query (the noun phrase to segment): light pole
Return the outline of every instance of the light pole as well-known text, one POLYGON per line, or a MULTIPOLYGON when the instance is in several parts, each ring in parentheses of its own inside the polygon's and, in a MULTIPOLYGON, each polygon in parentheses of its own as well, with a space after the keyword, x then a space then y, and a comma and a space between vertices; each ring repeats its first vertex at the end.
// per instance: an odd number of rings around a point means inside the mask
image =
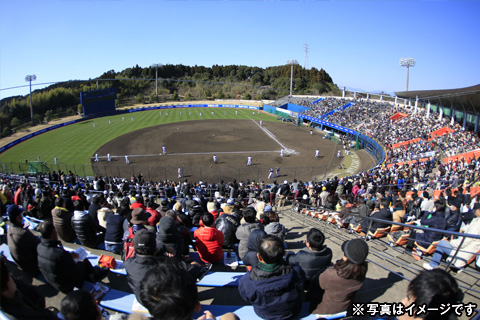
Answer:
POLYGON ((158 67, 162 67, 162 64, 152 64, 152 67, 155 67, 156 71, 156 77, 155 75, 156 85, 156 93, 157 103, 158 101, 158 67))
POLYGON ((400 61, 400 65, 407 68, 407 72, 406 87, 406 91, 408 91, 409 77, 409 68, 415 66, 416 62, 413 58, 401 58, 400 61))
POLYGON ((36 75, 28 75, 25 77, 25 81, 30 83, 30 103, 31 119, 32 127, 34 124, 33 115, 32 98, 32 81, 34 81, 37 79, 36 75))
POLYGON ((289 96, 291 99, 293 92, 293 68, 295 64, 298 64, 298 61, 296 60, 287 60, 287 64, 291 64, 291 72, 290 89, 290 96, 289 96))

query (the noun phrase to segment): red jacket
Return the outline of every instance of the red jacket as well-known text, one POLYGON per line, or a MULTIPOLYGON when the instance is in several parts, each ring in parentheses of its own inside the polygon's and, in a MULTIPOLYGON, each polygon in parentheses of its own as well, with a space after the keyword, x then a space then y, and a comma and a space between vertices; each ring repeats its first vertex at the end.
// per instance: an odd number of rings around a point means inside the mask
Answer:
POLYGON ((146 212, 150 213, 150 218, 148 218, 148 225, 152 226, 156 226, 156 225, 159 221, 162 216, 158 211, 152 208, 148 208, 147 207, 146 212))
POLYGON ((146 211, 146 207, 141 203, 137 202, 133 202, 135 203, 131 204, 131 209, 133 210, 139 207, 140 207, 145 211, 146 211))
POLYGON ((199 254, 201 260, 207 263, 216 263, 220 261, 223 257, 223 251, 222 246, 224 243, 224 236, 222 232, 218 230, 214 227, 199 227, 194 233, 195 244, 199 254))

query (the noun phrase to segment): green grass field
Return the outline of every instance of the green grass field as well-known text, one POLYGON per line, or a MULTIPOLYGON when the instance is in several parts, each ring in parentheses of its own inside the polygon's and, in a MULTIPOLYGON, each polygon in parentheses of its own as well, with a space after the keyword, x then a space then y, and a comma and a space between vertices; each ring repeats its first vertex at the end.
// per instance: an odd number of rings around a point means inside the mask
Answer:
POLYGON ((85 121, 47 132, 26 141, 0 154, 0 163, 25 163, 25 158, 29 161, 37 161, 37 156, 50 167, 54 169, 54 155, 58 160, 60 165, 72 166, 79 165, 84 167, 85 174, 92 175, 93 171, 90 165, 91 158, 102 145, 113 139, 130 132, 148 127, 169 123, 194 120, 219 119, 251 119, 267 121, 277 121, 275 116, 267 113, 244 109, 220 108, 179 108, 136 112, 94 119, 85 121))

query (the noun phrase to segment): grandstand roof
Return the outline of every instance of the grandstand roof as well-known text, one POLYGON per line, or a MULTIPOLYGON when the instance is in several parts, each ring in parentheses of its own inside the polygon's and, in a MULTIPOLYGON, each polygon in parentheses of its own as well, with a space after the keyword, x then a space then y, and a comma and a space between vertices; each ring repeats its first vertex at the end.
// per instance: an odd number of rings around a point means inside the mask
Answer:
POLYGON ((394 92, 400 98, 411 99, 415 100, 417 96, 421 100, 428 101, 433 104, 448 107, 453 106, 455 110, 464 111, 475 114, 480 114, 480 84, 474 86, 456 89, 438 90, 405 91, 401 92, 394 92))

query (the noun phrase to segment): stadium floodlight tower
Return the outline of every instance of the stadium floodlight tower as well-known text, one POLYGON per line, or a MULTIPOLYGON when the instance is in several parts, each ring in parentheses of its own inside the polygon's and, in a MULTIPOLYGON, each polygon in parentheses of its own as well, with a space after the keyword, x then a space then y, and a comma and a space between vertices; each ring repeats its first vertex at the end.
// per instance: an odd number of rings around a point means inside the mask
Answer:
POLYGON ((294 65, 298 64, 298 61, 296 60, 287 60, 287 64, 290 64, 291 66, 291 72, 290 89, 290 93, 289 97, 291 98, 293 93, 293 69, 294 65))
POLYGON ((32 81, 34 81, 37 79, 36 75, 28 75, 25 77, 25 81, 30 83, 30 103, 31 119, 32 127, 34 124, 33 115, 32 98, 32 81))
POLYGON ((158 68, 164 66, 161 64, 152 64, 152 67, 154 67, 156 71, 156 77, 155 75, 156 85, 156 93, 157 103, 158 101, 158 68))
POLYGON ((401 58, 400 61, 400 65, 407 68, 406 88, 406 91, 408 91, 409 77, 409 68, 415 66, 416 62, 413 58, 401 58))

